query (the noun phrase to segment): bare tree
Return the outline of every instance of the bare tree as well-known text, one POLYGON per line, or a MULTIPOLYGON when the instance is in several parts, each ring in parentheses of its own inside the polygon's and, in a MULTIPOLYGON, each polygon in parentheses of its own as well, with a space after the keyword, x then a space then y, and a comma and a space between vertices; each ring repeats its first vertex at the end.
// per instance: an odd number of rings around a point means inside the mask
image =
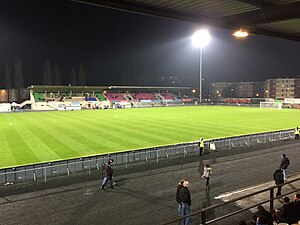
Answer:
POLYGON ((70 83, 71 85, 76 86, 77 84, 77 79, 75 67, 74 66, 71 68, 70 83))
POLYGON ((53 80, 52 71, 51 64, 49 60, 46 60, 44 67, 43 76, 43 84, 45 85, 49 85, 53 84, 53 80))
POLYGON ((11 69, 9 65, 9 63, 5 63, 5 88, 7 91, 7 102, 9 102, 9 89, 10 89, 12 84, 11 69))
POLYGON ((56 85, 61 85, 61 78, 60 69, 56 63, 54 69, 54 74, 53 79, 54 77, 53 84, 56 85))
POLYGON ((86 84, 85 74, 84 65, 82 64, 79 65, 78 78, 78 85, 83 86, 86 84))
POLYGON ((21 89, 23 86, 23 78, 22 65, 22 61, 20 57, 17 57, 14 64, 15 81, 15 87, 17 90, 17 99, 19 103, 21 99, 21 89))

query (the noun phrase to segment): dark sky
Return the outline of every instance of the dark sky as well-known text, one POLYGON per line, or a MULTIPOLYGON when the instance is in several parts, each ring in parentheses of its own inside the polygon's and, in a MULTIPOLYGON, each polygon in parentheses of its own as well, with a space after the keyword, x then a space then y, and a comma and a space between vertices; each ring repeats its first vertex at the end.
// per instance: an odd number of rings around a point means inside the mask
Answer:
MULTIPOLYGON (((52 65, 58 64, 61 69, 63 84, 68 84, 70 80, 70 73, 72 65, 78 68, 80 62, 84 64, 86 75, 87 85, 121 85, 121 73, 141 74, 148 77, 148 84, 153 85, 157 84, 156 78, 164 75, 173 75, 182 76, 186 85, 193 86, 199 75, 199 51, 191 45, 191 35, 202 25, 181 21, 171 20, 129 13, 61 0, 7 0, 1 1, 0 14, 0 86, 4 86, 5 63, 8 62, 12 66, 17 56, 22 57, 24 78, 24 85, 41 84, 42 80, 45 61, 49 59, 52 65)), ((242 41, 233 38, 230 30, 211 27, 209 29, 212 36, 211 42, 204 50, 204 77, 207 82, 216 81, 263 81, 268 78, 285 77, 292 77, 300 75, 300 43, 291 41, 256 35, 242 41)))

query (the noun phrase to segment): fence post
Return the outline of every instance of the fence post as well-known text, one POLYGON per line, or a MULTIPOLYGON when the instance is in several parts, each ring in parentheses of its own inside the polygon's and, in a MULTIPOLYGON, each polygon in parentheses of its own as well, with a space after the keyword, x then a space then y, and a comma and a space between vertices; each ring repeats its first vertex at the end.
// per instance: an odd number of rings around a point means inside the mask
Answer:
POLYGON ((158 154, 158 150, 156 150, 157 162, 158 164, 158 159, 159 155, 158 154))
POLYGON ((201 225, 206 225, 206 211, 203 211, 201 214, 201 225))
POLYGON ((230 142, 231 139, 229 137, 229 152, 231 149, 231 140, 230 142))
POLYGON ((88 163, 89 161, 89 175, 91 175, 91 160, 89 159, 88 163))
POLYGON ((274 195, 274 188, 273 188, 271 189, 270 190, 270 211, 273 211, 274 207, 274 199, 273 201, 274 195))
POLYGON ((35 183, 36 181, 36 174, 34 170, 33 175, 33 179, 35 183))
POLYGON ((44 182, 48 181, 47 180, 46 175, 46 168, 45 167, 43 168, 44 172, 44 182))

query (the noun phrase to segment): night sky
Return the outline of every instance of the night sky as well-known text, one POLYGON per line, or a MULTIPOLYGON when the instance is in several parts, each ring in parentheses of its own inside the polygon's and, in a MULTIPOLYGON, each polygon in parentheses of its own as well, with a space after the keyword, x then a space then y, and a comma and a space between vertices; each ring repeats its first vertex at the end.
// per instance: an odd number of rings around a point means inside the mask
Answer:
MULTIPOLYGON (((130 73, 139 76, 147 77, 147 85, 158 85, 158 77, 169 75, 183 77, 183 85, 194 86, 199 76, 199 51, 191 45, 191 36, 202 25, 193 23, 159 18, 124 12, 60 0, 8 0, 1 1, 0 14, 0 87, 4 87, 5 71, 5 63, 8 62, 12 66, 17 56, 21 57, 23 63, 24 85, 41 84, 42 80, 45 61, 50 60, 53 68, 55 63, 60 66, 62 77, 62 83, 66 85, 70 82, 71 67, 74 66, 78 69, 79 64, 83 63, 85 69, 87 85, 122 85, 122 75, 130 73)), ((211 42, 204 50, 204 78, 206 82, 223 81, 263 81, 268 78, 285 77, 294 77, 300 74, 300 43, 292 41, 257 35, 241 41, 232 37, 231 31, 214 27, 209 27, 212 38, 211 42)))

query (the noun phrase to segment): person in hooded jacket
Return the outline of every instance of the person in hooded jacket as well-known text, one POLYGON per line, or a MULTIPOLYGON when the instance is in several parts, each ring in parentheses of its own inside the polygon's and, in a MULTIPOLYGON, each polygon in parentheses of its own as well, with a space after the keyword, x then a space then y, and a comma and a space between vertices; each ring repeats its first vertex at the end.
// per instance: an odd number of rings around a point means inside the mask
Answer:
POLYGON ((277 187, 277 191, 276 196, 280 196, 281 194, 282 186, 279 186, 284 183, 284 177, 283 170, 280 168, 278 169, 274 172, 273 177, 274 180, 276 185, 280 185, 277 187))

